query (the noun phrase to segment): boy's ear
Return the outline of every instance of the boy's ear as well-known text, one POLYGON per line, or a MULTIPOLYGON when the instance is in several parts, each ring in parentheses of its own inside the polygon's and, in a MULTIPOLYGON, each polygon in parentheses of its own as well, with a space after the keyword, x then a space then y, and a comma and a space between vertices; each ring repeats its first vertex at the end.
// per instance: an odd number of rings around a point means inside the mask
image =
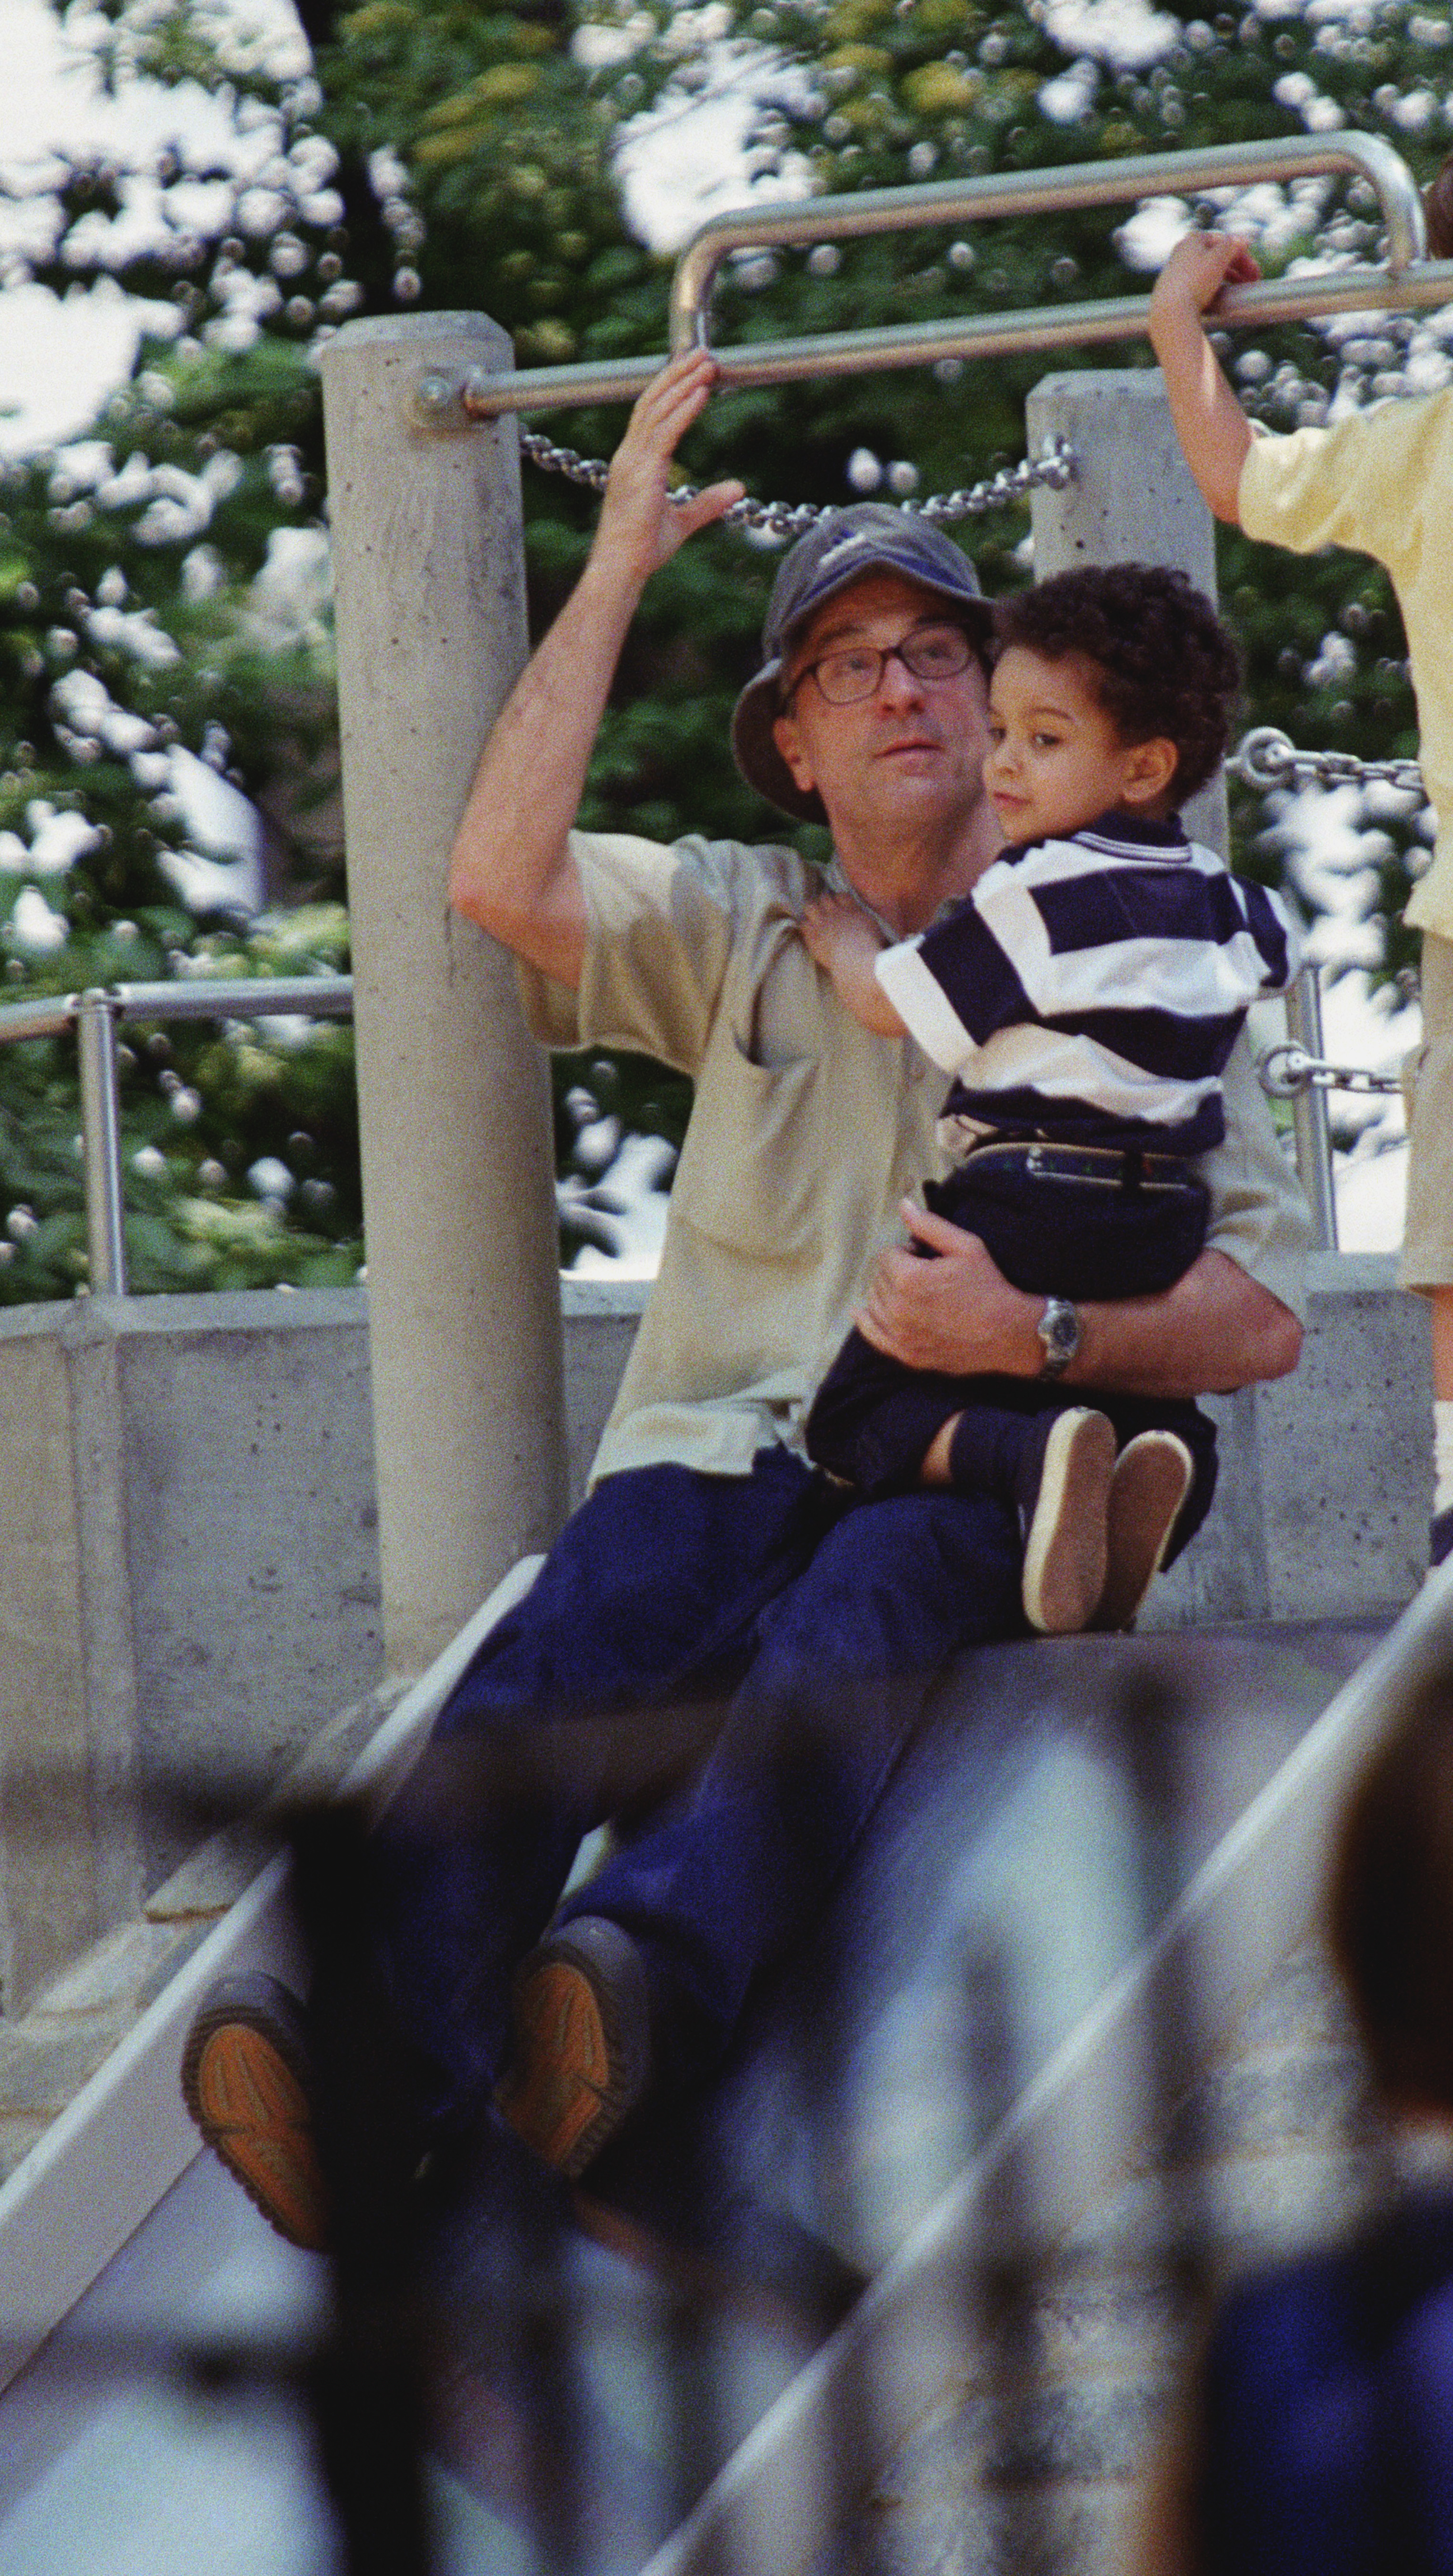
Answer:
POLYGON ((1169 794, 1179 763, 1178 747, 1167 738, 1156 737, 1128 748, 1122 782, 1122 792, 1127 803, 1138 806, 1152 803, 1169 794))

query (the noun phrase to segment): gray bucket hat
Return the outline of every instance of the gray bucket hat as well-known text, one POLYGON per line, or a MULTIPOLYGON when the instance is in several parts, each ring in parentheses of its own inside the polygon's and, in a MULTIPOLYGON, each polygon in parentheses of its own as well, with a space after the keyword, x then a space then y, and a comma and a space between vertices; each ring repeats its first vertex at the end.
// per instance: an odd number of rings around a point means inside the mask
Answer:
POLYGON ((973 566, 938 529, 920 516, 883 503, 863 502, 825 515, 785 556, 775 580, 762 632, 763 665, 739 697, 732 719, 731 744, 737 766, 750 785, 796 819, 821 822, 827 818, 818 794, 799 791, 773 737, 773 723, 781 711, 778 692, 784 654, 794 631, 819 605, 869 572, 895 572, 952 603, 978 647, 988 642, 993 612, 981 594, 973 566))

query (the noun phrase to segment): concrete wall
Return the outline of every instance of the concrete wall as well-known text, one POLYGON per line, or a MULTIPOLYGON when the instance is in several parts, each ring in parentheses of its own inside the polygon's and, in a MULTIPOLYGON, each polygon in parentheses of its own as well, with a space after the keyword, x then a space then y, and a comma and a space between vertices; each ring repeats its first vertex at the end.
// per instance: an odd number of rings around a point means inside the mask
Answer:
MULTIPOLYGON (((377 1679, 381 1650, 365 1291, 105 1300, 0 1312, 0 1694, 6 1752, 0 1782, 0 2006, 11 2012, 87 1940, 125 1920, 200 1836, 185 1816, 133 1815, 132 1785, 151 1795, 191 1767, 276 1776, 324 1723, 377 1679)), ((1306 1356, 1295 1379, 1215 1402, 1222 1429, 1222 1486, 1212 1521, 1156 1596, 1147 1625, 1376 1613, 1402 1605, 1422 1578, 1429 1500, 1429 1377, 1426 1308, 1394 1291, 1391 1260, 1318 1256, 1306 1356)), ((638 1285, 567 1280, 565 1349, 572 1499, 578 1498, 645 1294, 638 1285)))
POLYGON ((1426 1302, 1397 1290, 1392 1256, 1313 1254, 1309 1322, 1300 1368, 1287 1380, 1206 1402, 1220 1429, 1220 1481, 1211 1519, 1153 1596, 1141 1626, 1166 1629, 1228 1619, 1350 1617, 1394 1611, 1409 1601, 1425 1573, 1432 1490, 1430 1343, 1426 1302))

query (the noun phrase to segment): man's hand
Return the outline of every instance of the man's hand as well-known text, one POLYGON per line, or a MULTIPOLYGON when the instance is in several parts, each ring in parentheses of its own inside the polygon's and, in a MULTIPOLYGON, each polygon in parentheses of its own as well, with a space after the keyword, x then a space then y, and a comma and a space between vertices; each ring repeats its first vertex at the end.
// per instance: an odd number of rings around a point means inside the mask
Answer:
POLYGON ((998 1270, 981 1239, 905 1199, 900 1211, 911 1234, 941 1257, 929 1261, 898 1247, 884 1252, 876 1263, 865 1304, 855 1320, 866 1338, 879 1349, 909 1367, 961 1374, 1037 1375, 1044 1354, 1036 1330, 1045 1300, 1013 1289, 998 1270))
POLYGON ((705 408, 718 376, 717 364, 708 351, 694 350, 671 360, 637 401, 611 465, 592 554, 595 561, 617 569, 639 589, 691 534, 719 518, 743 494, 744 486, 735 479, 707 486, 691 503, 677 504, 668 499, 671 468, 679 441, 705 408))
POLYGON ((807 903, 798 919, 801 936, 817 964, 828 974, 839 997, 858 1020, 876 1034, 903 1035, 903 1023, 876 979, 875 963, 885 944, 881 933, 861 905, 848 895, 828 891, 807 903))

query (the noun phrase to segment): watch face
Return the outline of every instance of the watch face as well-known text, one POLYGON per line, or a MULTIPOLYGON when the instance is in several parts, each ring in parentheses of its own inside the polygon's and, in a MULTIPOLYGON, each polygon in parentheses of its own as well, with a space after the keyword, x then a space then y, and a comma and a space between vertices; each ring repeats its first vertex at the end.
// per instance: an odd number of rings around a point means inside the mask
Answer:
POLYGON ((1081 1337, 1079 1318, 1073 1305, 1061 1299, 1050 1299, 1036 1330, 1046 1353, 1046 1373, 1055 1373, 1064 1368, 1077 1353, 1081 1337))

